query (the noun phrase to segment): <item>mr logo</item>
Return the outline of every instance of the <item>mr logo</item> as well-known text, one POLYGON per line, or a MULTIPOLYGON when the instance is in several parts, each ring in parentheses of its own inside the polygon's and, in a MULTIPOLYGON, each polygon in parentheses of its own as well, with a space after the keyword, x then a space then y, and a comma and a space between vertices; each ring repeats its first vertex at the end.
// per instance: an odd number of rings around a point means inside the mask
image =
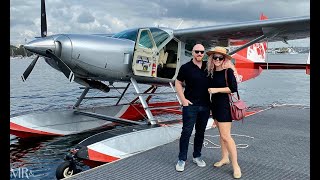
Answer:
POLYGON ((31 170, 28 170, 28 168, 22 167, 20 168, 14 168, 16 169, 11 168, 10 171, 10 178, 16 178, 21 179, 19 178, 23 179, 25 178, 30 179, 28 178, 34 176, 34 175, 31 170))

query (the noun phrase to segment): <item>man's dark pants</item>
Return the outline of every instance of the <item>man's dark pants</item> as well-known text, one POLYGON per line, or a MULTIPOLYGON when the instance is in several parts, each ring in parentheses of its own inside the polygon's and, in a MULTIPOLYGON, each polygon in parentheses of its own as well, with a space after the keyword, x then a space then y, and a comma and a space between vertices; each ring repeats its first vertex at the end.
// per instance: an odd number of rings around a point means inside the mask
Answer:
POLYGON ((182 116, 183 124, 180 140, 179 148, 180 148, 179 156, 179 160, 187 161, 187 156, 188 148, 190 137, 192 133, 194 125, 195 125, 195 129, 194 148, 193 157, 196 158, 201 156, 201 152, 202 146, 204 139, 204 135, 210 112, 209 107, 210 106, 203 106, 191 105, 187 106, 183 106, 183 112, 182 116))

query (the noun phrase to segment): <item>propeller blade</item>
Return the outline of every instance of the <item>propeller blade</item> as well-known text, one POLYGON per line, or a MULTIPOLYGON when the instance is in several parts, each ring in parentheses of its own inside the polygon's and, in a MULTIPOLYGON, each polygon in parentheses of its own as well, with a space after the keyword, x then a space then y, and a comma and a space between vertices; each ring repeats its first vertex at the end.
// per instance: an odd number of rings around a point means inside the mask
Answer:
POLYGON ((23 81, 24 83, 33 69, 39 57, 38 55, 30 64, 21 77, 23 81))
POLYGON ((47 50, 46 52, 48 55, 49 56, 57 63, 57 65, 65 76, 69 79, 70 82, 73 82, 74 80, 74 74, 68 66, 58 57, 54 54, 53 54, 52 50, 47 50))
MULTIPOLYGON (((45 4, 45 0, 41 0, 41 37, 46 37, 47 35, 47 28, 46 13, 45 4)), ((39 55, 37 55, 37 56, 31 63, 25 71, 21 77, 23 81, 24 83, 33 69, 39 57, 39 55)))
POLYGON ((47 35, 47 25, 46 16, 45 1, 43 0, 41 0, 41 37, 46 37, 47 35))

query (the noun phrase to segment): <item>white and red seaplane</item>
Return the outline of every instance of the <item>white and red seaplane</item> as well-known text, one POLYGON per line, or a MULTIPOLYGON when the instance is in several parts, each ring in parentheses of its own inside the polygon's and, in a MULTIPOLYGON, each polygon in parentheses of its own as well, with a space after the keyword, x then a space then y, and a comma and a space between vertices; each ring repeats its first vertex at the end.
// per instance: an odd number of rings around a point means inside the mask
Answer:
MULTIPOLYGON (((53 68, 63 73, 69 81, 82 85, 84 90, 72 109, 25 114, 10 118, 10 133, 21 138, 44 136, 60 136, 80 133, 103 128, 117 124, 129 125, 118 131, 106 131, 99 133, 80 142, 66 162, 57 168, 57 177, 61 178, 76 172, 76 165, 74 159, 81 159, 94 166, 100 163, 112 162, 172 141, 180 137, 181 124, 179 118, 164 121, 156 118, 156 115, 166 113, 181 114, 180 103, 175 91, 173 84, 181 65, 185 63, 191 59, 191 49, 195 43, 201 43, 207 48, 218 45, 229 47, 238 73, 242 82, 258 76, 267 65, 266 56, 267 42, 292 40, 310 37, 310 16, 272 19, 267 19, 262 15, 261 20, 214 26, 200 27, 185 29, 174 29, 155 27, 145 27, 130 29, 114 34, 58 34, 47 36, 47 27, 45 7, 45 1, 41 0, 41 37, 28 43, 24 47, 37 55, 21 77, 25 82, 40 56, 53 68), (81 108, 80 104, 90 89, 97 89, 107 93, 113 89, 124 89, 117 97, 110 97, 106 96, 103 98, 117 98, 114 105, 110 106, 101 106, 93 108, 81 108), (134 86, 136 98, 126 104, 119 103, 130 85, 134 86), (164 102, 151 102, 150 99, 154 96, 170 94, 174 95, 177 100, 164 102), (171 88, 173 92, 157 92, 157 87, 166 86, 171 88), (112 85, 116 82, 123 82, 127 85, 123 87, 116 87, 112 85), (138 84, 150 85, 150 89, 142 90, 138 84), (132 142, 128 147, 128 142, 132 142)), ((274 64, 268 63, 268 68, 293 68, 298 69, 310 67, 309 59, 307 65, 295 64, 290 65, 281 63, 274 64)))

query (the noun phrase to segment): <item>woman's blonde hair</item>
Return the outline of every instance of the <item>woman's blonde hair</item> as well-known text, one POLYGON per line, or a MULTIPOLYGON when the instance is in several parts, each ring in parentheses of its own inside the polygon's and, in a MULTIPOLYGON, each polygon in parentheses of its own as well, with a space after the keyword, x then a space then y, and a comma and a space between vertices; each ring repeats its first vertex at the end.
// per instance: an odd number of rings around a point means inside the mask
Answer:
MULTIPOLYGON (((208 58, 207 64, 206 68, 208 73, 207 75, 209 78, 209 75, 212 79, 215 69, 216 71, 216 68, 213 62, 213 54, 211 54, 208 58)), ((228 60, 225 56, 226 59, 223 60, 222 67, 224 69, 230 68, 235 69, 234 65, 233 64, 229 58, 228 60)))
POLYGON ((206 65, 206 69, 208 74, 207 73, 208 78, 210 75, 211 79, 213 77, 213 73, 215 70, 215 65, 212 63, 213 59, 212 60, 213 55, 211 54, 208 58, 206 65))

